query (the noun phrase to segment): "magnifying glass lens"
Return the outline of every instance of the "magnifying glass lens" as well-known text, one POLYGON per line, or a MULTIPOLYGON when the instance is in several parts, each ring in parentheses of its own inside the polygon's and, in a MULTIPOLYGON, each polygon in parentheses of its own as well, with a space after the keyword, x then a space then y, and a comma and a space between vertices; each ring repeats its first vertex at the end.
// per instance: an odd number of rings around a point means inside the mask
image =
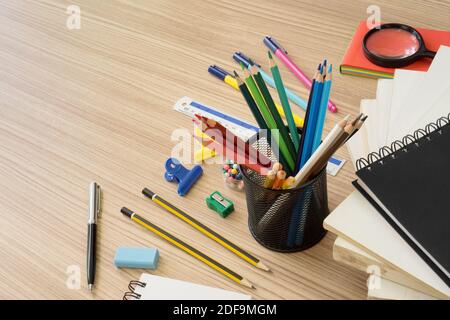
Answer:
POLYGON ((381 58, 400 59, 408 57, 416 53, 420 47, 419 39, 413 34, 403 29, 391 28, 385 28, 373 33, 366 41, 366 48, 373 54, 381 58))

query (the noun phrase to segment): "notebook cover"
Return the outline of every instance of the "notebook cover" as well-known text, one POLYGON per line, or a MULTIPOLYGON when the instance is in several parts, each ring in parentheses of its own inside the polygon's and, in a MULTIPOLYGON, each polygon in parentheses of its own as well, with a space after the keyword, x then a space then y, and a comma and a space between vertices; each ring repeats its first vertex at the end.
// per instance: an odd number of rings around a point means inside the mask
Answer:
POLYGON ((359 248, 365 251, 387 265, 393 268, 398 268, 401 272, 414 278, 423 289, 424 292, 430 292, 431 295, 445 299, 450 299, 450 288, 417 253, 389 223, 383 217, 359 191, 355 190, 332 212, 330 213, 324 221, 324 227, 331 232, 343 238, 359 248))
MULTIPOLYGON (((361 21, 347 50, 340 67, 341 73, 367 77, 380 78, 392 78, 395 71, 395 68, 386 68, 378 66, 370 62, 365 56, 363 51, 362 42, 365 35, 369 29, 368 29, 365 21, 361 21)), ((433 51, 437 51, 441 45, 450 46, 450 31, 445 31, 433 30, 421 28, 416 28, 424 39, 425 44, 428 49, 433 51)), ((422 71, 427 71, 431 63, 432 59, 419 59, 419 60, 410 65, 402 68, 403 69, 422 71)))
POLYGON ((442 135, 436 131, 429 135, 417 140, 418 146, 414 143, 409 145, 407 153, 402 150, 395 152, 395 159, 389 158, 382 159, 370 165, 371 169, 364 168, 356 173, 362 184, 355 181, 353 184, 408 243, 443 280, 450 287, 450 277, 443 271, 450 272, 450 224, 449 205, 450 175, 450 124, 441 128, 442 135), (380 205, 374 197, 379 200, 385 208, 380 205), (444 270, 439 268, 439 263, 444 270))

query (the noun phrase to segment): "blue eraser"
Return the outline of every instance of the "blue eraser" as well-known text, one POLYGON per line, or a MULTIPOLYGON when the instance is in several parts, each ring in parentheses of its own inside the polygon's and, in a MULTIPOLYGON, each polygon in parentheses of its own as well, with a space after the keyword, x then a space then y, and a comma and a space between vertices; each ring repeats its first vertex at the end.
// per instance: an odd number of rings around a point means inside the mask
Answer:
POLYGON ((120 247, 116 249, 116 253, 114 259, 114 263, 117 268, 127 268, 150 269, 156 269, 158 263, 159 257, 159 253, 158 249, 154 248, 146 248, 120 247))

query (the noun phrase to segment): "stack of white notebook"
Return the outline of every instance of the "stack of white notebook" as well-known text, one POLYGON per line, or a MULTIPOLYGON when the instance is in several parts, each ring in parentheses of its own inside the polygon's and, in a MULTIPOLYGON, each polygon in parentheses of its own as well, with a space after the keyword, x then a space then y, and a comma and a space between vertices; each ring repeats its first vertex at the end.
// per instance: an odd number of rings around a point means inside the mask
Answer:
POLYGON ((428 124, 443 116, 447 116, 450 111, 450 47, 441 46, 427 72, 412 71, 399 69, 395 71, 394 79, 384 79, 378 80, 376 99, 363 99, 360 106, 361 112, 369 116, 364 125, 353 138, 348 141, 347 146, 354 165, 358 158, 366 157, 371 152, 377 152, 384 146, 389 146, 393 141, 398 140, 420 128, 424 128, 428 124))
MULTIPOLYGON (((355 191, 328 216, 324 223, 325 228, 338 235, 333 253, 336 260, 371 274, 368 280, 368 297, 376 299, 450 299, 450 289, 446 284, 417 253, 358 191, 355 191)), ((450 67, 450 48, 442 45, 427 72, 396 70, 394 79, 386 79, 378 80, 376 99, 365 99, 361 101, 361 111, 368 116, 365 124, 347 144, 348 149, 354 165, 359 158, 366 158, 372 152, 382 153, 380 149, 429 124, 450 113, 450 78, 448 74, 450 67)))

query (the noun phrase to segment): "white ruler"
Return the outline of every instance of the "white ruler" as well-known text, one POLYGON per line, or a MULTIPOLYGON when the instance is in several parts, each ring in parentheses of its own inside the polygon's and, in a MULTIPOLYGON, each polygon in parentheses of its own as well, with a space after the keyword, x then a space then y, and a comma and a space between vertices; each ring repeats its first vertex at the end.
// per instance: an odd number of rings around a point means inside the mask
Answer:
POLYGON ((176 102, 174 106, 174 110, 182 113, 190 117, 190 118, 194 118, 196 114, 216 121, 223 125, 226 129, 230 130, 233 134, 245 141, 247 141, 259 131, 259 128, 251 124, 244 120, 231 116, 220 111, 212 107, 204 105, 200 103, 195 101, 188 97, 183 97, 176 102))
MULTIPOLYGON (((244 120, 226 114, 214 108, 195 101, 188 97, 183 97, 176 102, 173 109, 184 114, 191 118, 195 118, 195 114, 200 115, 216 121, 223 125, 224 127, 243 140, 247 141, 259 131, 259 128, 252 124, 251 124, 244 120)), ((335 176, 345 163, 345 160, 334 156, 328 161, 327 170, 328 174, 335 176)))

